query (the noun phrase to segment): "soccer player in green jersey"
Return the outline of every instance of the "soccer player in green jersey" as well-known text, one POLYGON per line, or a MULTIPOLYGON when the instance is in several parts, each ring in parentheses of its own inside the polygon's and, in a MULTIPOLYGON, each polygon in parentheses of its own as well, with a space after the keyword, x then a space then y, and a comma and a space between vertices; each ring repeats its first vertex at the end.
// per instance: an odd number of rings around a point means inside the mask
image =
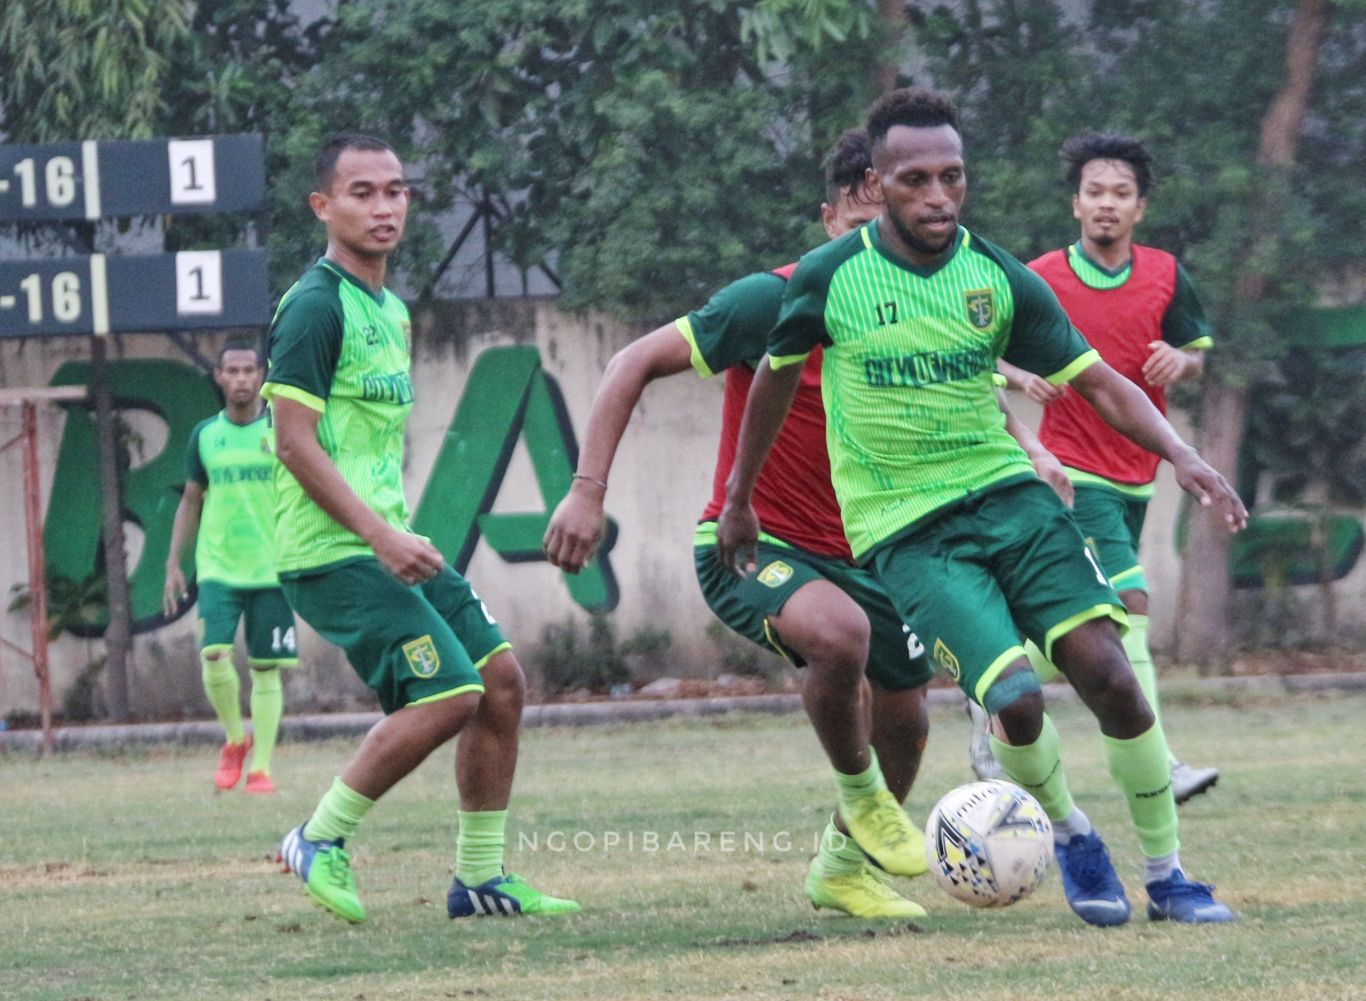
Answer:
POLYGON ((187 450, 187 477, 173 524, 163 592, 163 611, 171 618, 189 594, 180 559, 185 547, 194 545, 199 613, 197 622, 203 686, 227 737, 214 778, 219 790, 233 789, 240 780, 249 748, 253 758, 244 788, 250 794, 274 793, 270 764, 284 705, 280 669, 297 665, 295 623, 274 568, 275 462, 272 429, 258 395, 265 371, 256 348, 242 341, 231 341, 221 350, 213 375, 225 398, 225 409, 194 427, 187 450), (240 687, 231 655, 239 621, 244 619, 250 669, 252 735, 246 733, 239 700, 240 687))
POLYGON ((1007 775, 1036 795, 1054 823, 1056 852, 1069 906, 1088 923, 1113 926, 1129 920, 1131 908, 1104 844, 1067 789, 1057 732, 1045 712, 1042 691, 1021 644, 1022 635, 1036 643, 1057 664, 1100 723, 1111 773, 1126 799, 1144 857, 1149 918, 1197 923, 1233 920, 1232 911, 1214 898, 1211 886, 1186 879, 1181 864, 1165 737, 1134 676, 1120 641, 1126 613, 1062 502, 1034 474, 1023 451, 1005 432, 992 387, 997 357, 1079 391, 1116 429, 1174 464, 1178 482, 1204 506, 1215 506, 1235 530, 1246 523, 1246 511, 1227 482, 1183 442, 1139 388, 1109 367, 1073 328, 1045 283, 1012 257, 957 223, 967 183, 956 105, 943 94, 919 89, 893 91, 875 104, 867 121, 875 165, 869 180, 882 192, 885 207, 875 221, 807 254, 791 278, 780 318, 769 339, 770 360, 753 384, 718 531, 720 553, 732 568, 748 561, 759 530, 750 500, 765 455, 788 409, 804 357, 820 345, 832 476, 854 557, 870 565, 906 621, 913 621, 933 660, 993 717, 993 748, 1007 775))
MULTIPOLYGON (((1143 218, 1152 181, 1151 154, 1136 137, 1087 131, 1072 137, 1062 147, 1067 179, 1073 190, 1073 214, 1080 224, 1080 239, 1072 246, 1043 255, 1028 265, 1047 282, 1073 323, 1110 366, 1140 387, 1159 410, 1165 411, 1165 387, 1201 377, 1204 349, 1212 344, 1209 326, 1193 284, 1175 256, 1134 242, 1134 228, 1143 218)), ((1148 645, 1148 584, 1139 557, 1140 536, 1159 458, 1112 430, 1081 397, 1016 368, 1002 366, 1007 376, 1045 405, 1040 435, 1061 458, 1075 486, 1074 517, 1125 605, 1130 628, 1123 641, 1148 704, 1160 718, 1156 672, 1148 645)), ((1219 778, 1218 769, 1187 764, 1171 758, 1172 787, 1177 804, 1209 789, 1219 778)), ((1051 670, 1031 648, 1037 670, 1051 670)))
MULTIPOLYGON (((830 482, 818 359, 808 365, 797 400, 755 498, 764 529, 762 569, 742 581, 723 571, 715 556, 715 530, 747 390, 779 312, 789 267, 749 275, 723 288, 703 307, 661 327, 618 352, 609 363, 591 410, 574 484, 551 517, 543 544, 549 561, 576 574, 597 549, 604 533, 604 498, 615 452, 645 388, 652 381, 693 369, 704 378, 723 372, 726 382, 714 491, 694 538, 697 578, 709 608, 734 631, 804 667, 803 702, 833 771, 839 806, 822 836, 803 888, 814 905, 865 917, 923 917, 925 910, 890 887, 870 866, 869 855, 890 873, 913 876, 925 872, 923 839, 901 808, 917 773, 928 730, 923 689, 930 676, 924 649, 867 570, 853 566, 830 482)), ((872 153, 864 129, 845 131, 827 156, 822 222, 833 239, 876 217, 882 202, 866 189, 872 153)), ((1017 421, 1011 425, 1027 436, 1041 475, 1071 490, 1061 467, 1017 421)))
POLYGON ((350 133, 326 142, 317 158, 310 206, 327 231, 327 252, 284 296, 271 326, 268 374, 261 394, 271 402, 281 464, 276 535, 277 569, 290 604, 320 635, 342 647, 356 672, 376 694, 385 712, 306 822, 286 835, 279 855, 315 901, 352 923, 365 920, 345 845, 376 800, 458 733, 455 775, 460 804, 454 880, 447 896, 448 916, 572 913, 580 905, 541 893, 503 867, 507 807, 515 769, 525 682, 521 667, 484 604, 429 540, 410 531, 402 480, 404 431, 414 397, 410 369, 410 320, 404 303, 384 286, 388 259, 403 237, 409 199, 402 163, 386 142, 350 133))

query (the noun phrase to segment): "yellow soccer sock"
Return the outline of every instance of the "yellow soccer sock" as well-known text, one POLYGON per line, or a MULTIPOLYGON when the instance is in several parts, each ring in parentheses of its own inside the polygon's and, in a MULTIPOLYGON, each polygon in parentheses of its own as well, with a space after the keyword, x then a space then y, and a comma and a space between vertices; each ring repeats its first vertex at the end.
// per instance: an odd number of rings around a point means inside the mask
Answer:
POLYGON ((253 667, 251 674, 252 687, 250 699, 251 715, 253 726, 253 740, 251 772, 263 772, 269 775, 273 750, 276 744, 283 707, 281 673, 278 667, 260 669, 253 667))
POLYGON ((225 731, 227 742, 237 744, 245 741, 245 729, 240 706, 240 683, 232 659, 230 647, 213 647, 201 651, 202 680, 206 695, 225 731))

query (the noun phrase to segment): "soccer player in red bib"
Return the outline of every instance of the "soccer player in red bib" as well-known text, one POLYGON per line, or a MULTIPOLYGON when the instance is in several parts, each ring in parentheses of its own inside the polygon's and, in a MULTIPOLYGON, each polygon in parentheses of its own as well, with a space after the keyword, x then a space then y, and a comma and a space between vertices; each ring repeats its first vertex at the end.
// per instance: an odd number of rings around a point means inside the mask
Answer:
MULTIPOLYGON (((1050 285, 1071 321, 1110 366, 1140 387, 1159 411, 1166 413, 1165 387, 1203 374, 1202 350, 1211 345, 1210 328, 1188 274, 1170 253, 1133 242, 1134 228, 1143 218, 1153 177, 1150 154, 1139 140, 1128 136, 1085 131, 1062 146, 1067 179, 1073 190, 1073 215, 1081 224, 1081 238, 1069 247, 1047 253, 1028 265, 1050 285)), ((1156 675, 1148 643, 1148 584, 1138 556, 1139 541, 1160 458, 1117 432, 1075 391, 1050 386, 1055 391, 1047 398, 1039 437, 1064 465, 1075 489, 1073 515, 1126 607, 1130 628, 1123 642, 1144 694, 1156 714, 1159 710, 1156 675)), ((1219 777, 1218 769, 1191 766, 1171 758, 1173 796, 1179 804, 1212 787, 1219 777)))

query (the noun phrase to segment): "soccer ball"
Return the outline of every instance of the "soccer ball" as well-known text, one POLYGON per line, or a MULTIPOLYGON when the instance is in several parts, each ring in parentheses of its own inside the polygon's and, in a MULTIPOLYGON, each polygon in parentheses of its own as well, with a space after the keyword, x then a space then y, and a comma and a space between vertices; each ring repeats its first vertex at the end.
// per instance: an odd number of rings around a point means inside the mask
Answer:
POLYGON ((1043 809, 1031 795, 1009 782, 996 780, 963 785, 947 793, 931 811, 925 833, 927 864, 942 888, 954 898, 975 907, 1004 907, 1028 895, 1043 880, 1052 854, 1052 826, 1043 809))

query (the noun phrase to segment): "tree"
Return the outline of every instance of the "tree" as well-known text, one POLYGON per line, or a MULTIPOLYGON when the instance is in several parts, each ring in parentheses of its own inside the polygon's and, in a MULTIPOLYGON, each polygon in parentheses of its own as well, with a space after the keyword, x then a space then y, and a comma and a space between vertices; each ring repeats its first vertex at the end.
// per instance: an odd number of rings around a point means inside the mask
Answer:
MULTIPOLYGON (((188 6, 184 3, 157 3, 147 0, 11 0, 0 12, 0 126, 10 141, 43 142, 88 138, 140 138, 154 134, 160 113, 169 53, 188 39, 188 6)), ((127 655, 132 637, 117 452, 106 361, 106 337, 91 337, 92 390, 100 433, 100 473, 104 504, 103 541, 110 619, 105 635, 107 700, 113 719, 128 717, 127 655)), ((96 249, 96 228, 83 224, 74 228, 74 243, 86 252, 96 249)))

